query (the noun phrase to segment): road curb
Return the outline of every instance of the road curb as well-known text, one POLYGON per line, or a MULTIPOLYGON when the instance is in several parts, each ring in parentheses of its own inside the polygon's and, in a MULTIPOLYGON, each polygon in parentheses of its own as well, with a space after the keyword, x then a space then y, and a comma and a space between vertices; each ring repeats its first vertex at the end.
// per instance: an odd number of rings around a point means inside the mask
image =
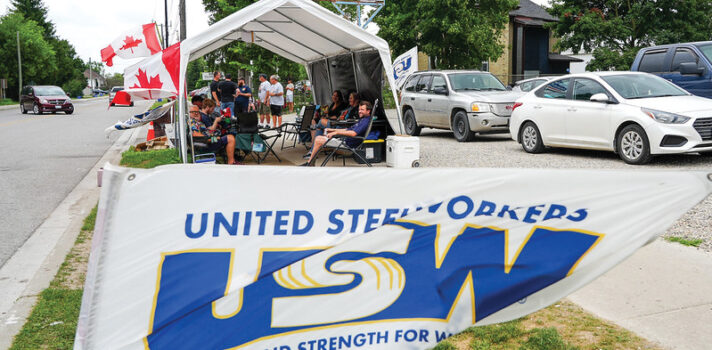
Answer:
POLYGON ((32 234, 22 246, 0 269, 0 350, 11 347, 14 336, 20 331, 36 302, 39 293, 48 287, 68 253, 73 246, 85 218, 98 201, 100 189, 97 185, 97 170, 107 162, 118 164, 121 154, 136 138, 139 133, 144 132, 144 128, 138 128, 130 132, 126 132, 115 142, 108 149, 87 174, 37 229, 32 234))

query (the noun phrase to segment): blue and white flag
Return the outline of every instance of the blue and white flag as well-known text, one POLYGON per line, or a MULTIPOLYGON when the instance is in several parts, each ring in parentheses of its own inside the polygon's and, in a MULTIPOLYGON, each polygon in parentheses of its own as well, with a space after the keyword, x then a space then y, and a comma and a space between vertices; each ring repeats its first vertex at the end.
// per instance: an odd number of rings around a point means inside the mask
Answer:
POLYGON ((512 320, 544 308, 594 280, 664 232, 678 218, 712 191, 708 173, 681 171, 662 172, 522 169, 316 169, 293 167, 165 166, 151 170, 129 169, 105 165, 101 198, 74 349, 268 349, 291 350, 345 349, 425 349, 466 328, 512 320), (255 181, 274 184, 290 179, 290 188, 254 186, 255 181))
POLYGON ((405 53, 397 57, 394 61, 392 67, 392 75, 395 80, 396 88, 400 90, 406 79, 410 75, 418 70, 418 50, 416 46, 405 53))

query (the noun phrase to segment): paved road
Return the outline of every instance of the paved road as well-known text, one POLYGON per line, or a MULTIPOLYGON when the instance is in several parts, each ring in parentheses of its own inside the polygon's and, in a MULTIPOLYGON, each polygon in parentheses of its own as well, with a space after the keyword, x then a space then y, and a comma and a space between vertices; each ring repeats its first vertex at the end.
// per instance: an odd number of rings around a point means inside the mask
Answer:
POLYGON ((115 107, 107 112, 107 100, 102 98, 89 101, 81 101, 75 104, 75 113, 69 116, 62 113, 45 115, 20 114, 19 109, 0 110, 0 214, 0 268, 4 264, 87 173, 119 135, 116 131, 107 138, 102 130, 120 119, 125 119, 134 112, 139 113, 147 107, 146 103, 139 103, 134 107, 115 107))

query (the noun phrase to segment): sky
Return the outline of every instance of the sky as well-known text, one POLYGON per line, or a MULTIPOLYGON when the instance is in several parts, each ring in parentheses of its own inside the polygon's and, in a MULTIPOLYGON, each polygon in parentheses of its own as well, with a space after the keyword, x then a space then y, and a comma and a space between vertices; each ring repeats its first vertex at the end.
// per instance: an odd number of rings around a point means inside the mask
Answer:
MULTIPOLYGON (((164 23, 164 0, 122 0, 118 1, 102 0, 43 0, 48 12, 49 20, 55 24, 56 32, 60 38, 68 40, 75 48, 80 58, 84 60, 100 61, 100 50, 108 45, 123 32, 135 27, 155 21, 160 24, 164 23)), ((186 0, 186 28, 188 37, 199 33, 208 27, 208 17, 200 0, 186 0)), ((121 72, 141 59, 127 60, 115 58, 113 67, 104 67, 107 73, 121 72)), ((178 0, 167 0, 169 22, 177 31, 178 23, 178 0)), ((10 0, 0 0, 0 14, 6 14, 10 5, 10 0)), ((169 32, 169 39, 171 43, 175 43, 178 36, 176 32, 169 32)))
MULTIPOLYGON (((155 21, 160 24, 164 23, 164 1, 168 3, 168 16, 171 29, 169 36, 170 43, 175 43, 177 38, 178 16, 178 0, 48 0, 44 0, 50 21, 54 23, 58 36, 69 41, 75 48, 79 56, 85 61, 100 61, 100 50, 108 45, 123 32, 140 25, 155 21)), ((186 0, 187 38, 197 34, 208 28, 208 16, 205 12, 201 0, 186 0)), ((112 67, 105 67, 105 73, 123 73, 124 69, 141 59, 127 60, 116 57, 112 67)), ((5 15, 8 11, 10 0, 0 0, 0 14, 5 15)), ((544 5, 548 4, 549 0, 533 0, 536 4, 544 5)), ((368 29, 373 32, 375 25, 371 24, 368 29)))

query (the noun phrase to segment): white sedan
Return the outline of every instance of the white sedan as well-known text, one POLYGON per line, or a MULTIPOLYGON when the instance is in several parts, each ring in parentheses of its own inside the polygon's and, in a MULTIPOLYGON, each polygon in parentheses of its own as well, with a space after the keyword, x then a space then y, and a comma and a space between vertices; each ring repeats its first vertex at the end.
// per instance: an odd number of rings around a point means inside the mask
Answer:
POLYGON ((697 152, 704 155, 712 155, 712 99, 695 96, 667 81, 651 74, 635 72, 597 72, 569 75, 553 80, 520 98, 514 106, 510 121, 510 131, 513 139, 522 144, 524 151, 531 153, 541 153, 547 147, 562 147, 614 151, 628 164, 643 164, 649 162, 653 155, 697 152))

